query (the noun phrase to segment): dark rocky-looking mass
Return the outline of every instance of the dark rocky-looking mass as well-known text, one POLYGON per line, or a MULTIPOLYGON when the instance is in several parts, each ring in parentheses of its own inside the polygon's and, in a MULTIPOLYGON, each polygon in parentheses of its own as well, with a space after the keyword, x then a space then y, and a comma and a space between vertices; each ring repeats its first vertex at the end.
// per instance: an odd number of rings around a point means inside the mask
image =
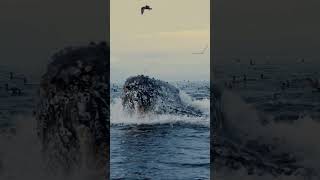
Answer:
POLYGON ((41 139, 42 149, 48 171, 54 174, 62 173, 66 175, 73 173, 84 172, 93 173, 106 177, 109 173, 109 49, 105 42, 98 43, 100 44, 91 43, 87 46, 71 47, 64 49, 57 53, 52 57, 52 61, 48 66, 47 72, 42 78, 40 86, 40 98, 36 113, 38 128, 38 135, 41 139))
POLYGON ((196 109, 190 105, 183 102, 180 96, 180 90, 174 86, 166 82, 152 78, 142 75, 137 76, 129 77, 126 81, 123 87, 122 103, 124 108, 130 113, 136 112, 140 114, 145 114, 150 112, 157 114, 178 114, 190 116, 201 116, 202 112, 196 109))

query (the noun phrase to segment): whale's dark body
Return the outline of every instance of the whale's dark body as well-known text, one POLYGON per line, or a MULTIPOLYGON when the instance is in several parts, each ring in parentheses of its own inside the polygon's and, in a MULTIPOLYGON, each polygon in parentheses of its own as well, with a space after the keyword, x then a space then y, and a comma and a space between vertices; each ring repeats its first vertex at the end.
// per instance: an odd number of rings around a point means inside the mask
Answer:
POLYGON ((67 175, 72 174, 80 174, 84 171, 96 171, 96 179, 103 179, 108 176, 109 152, 109 88, 108 80, 109 78, 108 69, 108 48, 105 43, 100 43, 87 46, 65 49, 57 53, 53 57, 53 61, 48 66, 47 73, 43 76, 40 87, 40 98, 36 113, 38 128, 38 134, 41 141, 43 155, 48 172, 55 174, 62 173, 67 175))
POLYGON ((140 114, 152 113, 157 114, 176 114, 190 116, 201 116, 203 112, 183 102, 180 96, 180 90, 174 86, 166 82, 152 78, 147 77, 149 76, 137 75, 139 76, 134 76, 127 79, 123 87, 122 103, 125 110, 131 113, 136 112, 140 114))

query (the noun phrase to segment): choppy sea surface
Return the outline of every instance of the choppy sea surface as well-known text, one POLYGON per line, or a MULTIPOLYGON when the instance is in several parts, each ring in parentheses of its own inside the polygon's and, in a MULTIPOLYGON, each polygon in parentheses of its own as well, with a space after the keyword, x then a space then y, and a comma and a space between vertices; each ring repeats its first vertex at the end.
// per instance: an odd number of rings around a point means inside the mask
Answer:
POLYGON ((255 59, 251 61, 247 58, 242 58, 241 60, 231 59, 225 60, 220 60, 215 67, 215 76, 214 80, 223 90, 223 95, 221 99, 226 116, 224 120, 225 128, 226 133, 221 147, 215 148, 222 150, 224 154, 220 153, 220 160, 215 169, 215 179, 272 179, 319 179, 320 146, 317 138, 320 137, 320 83, 319 60, 315 59, 306 59, 288 58, 284 59, 280 58, 276 59, 255 59))
POLYGON ((198 108, 204 113, 204 117, 189 117, 185 116, 164 114, 160 115, 153 115, 143 118, 138 118, 128 115, 122 110, 121 99, 122 84, 113 84, 111 90, 111 161, 111 179, 169 179, 167 180, 209 179, 210 159, 210 138, 209 115, 209 82, 179 81, 181 82, 170 82, 181 90, 180 91, 184 93, 181 97, 184 102, 198 108))

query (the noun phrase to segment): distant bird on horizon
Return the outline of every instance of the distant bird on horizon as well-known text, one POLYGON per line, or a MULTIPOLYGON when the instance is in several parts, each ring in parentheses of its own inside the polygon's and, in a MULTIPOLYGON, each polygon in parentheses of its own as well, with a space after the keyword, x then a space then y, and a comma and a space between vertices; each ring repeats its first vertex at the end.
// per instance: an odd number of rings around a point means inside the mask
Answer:
POLYGON ((204 54, 208 47, 208 45, 206 45, 206 46, 201 52, 195 53, 191 53, 194 54, 204 54))
POLYGON ((145 10, 152 10, 152 8, 148 5, 141 7, 141 15, 143 15, 145 10))

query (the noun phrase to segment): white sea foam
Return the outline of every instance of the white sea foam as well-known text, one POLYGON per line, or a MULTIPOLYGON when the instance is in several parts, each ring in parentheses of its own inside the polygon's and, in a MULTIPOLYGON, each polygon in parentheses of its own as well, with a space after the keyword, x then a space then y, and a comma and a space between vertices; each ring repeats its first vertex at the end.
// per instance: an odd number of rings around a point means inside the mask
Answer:
MULTIPOLYGON (((224 112, 226 116, 224 124, 225 128, 229 135, 237 140, 244 141, 258 139, 260 143, 271 144, 275 144, 280 151, 289 153, 294 155, 298 161, 298 163, 304 167, 313 169, 319 172, 320 168, 319 164, 320 160, 320 144, 318 138, 320 135, 320 123, 312 118, 306 116, 292 122, 276 122, 270 121, 270 123, 263 125, 260 120, 263 118, 270 119, 266 114, 262 114, 252 106, 246 103, 237 95, 231 92, 225 92, 222 99, 224 112)), ((246 171, 239 171, 237 172, 230 172, 226 175, 223 175, 223 172, 218 172, 217 176, 222 177, 217 179, 270 179, 270 176, 259 176, 259 178, 247 175, 246 171)), ((291 178, 287 176, 280 176, 276 178, 274 177, 271 179, 280 179, 291 178)), ((292 177, 292 179, 304 179, 304 177, 292 177)), ((319 177, 314 178, 318 179, 319 177)))
POLYGON ((210 114, 210 99, 205 99, 197 100, 193 100, 191 96, 184 92, 185 91, 180 90, 179 95, 182 101, 188 105, 192 106, 200 110, 204 113, 208 115, 210 114))
MULTIPOLYGON (((131 125, 138 124, 136 125, 143 124, 171 124, 180 123, 193 124, 200 125, 209 126, 209 120, 210 122, 209 116, 199 117, 194 117, 178 115, 167 114, 163 114, 159 115, 150 113, 143 116, 142 116, 138 114, 130 114, 130 115, 126 112, 124 110, 120 98, 116 98, 111 105, 111 109, 110 107, 111 113, 111 124, 114 125, 131 125)), ((190 102, 193 103, 192 99, 190 102)))

